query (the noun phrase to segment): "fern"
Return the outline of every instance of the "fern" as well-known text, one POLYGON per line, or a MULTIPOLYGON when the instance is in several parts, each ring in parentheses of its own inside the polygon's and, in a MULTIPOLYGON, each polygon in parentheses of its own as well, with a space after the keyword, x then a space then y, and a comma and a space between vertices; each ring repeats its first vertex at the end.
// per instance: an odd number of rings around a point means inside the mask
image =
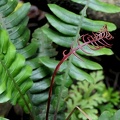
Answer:
MULTIPOLYGON (((104 93, 105 86, 102 80, 103 80, 104 76, 103 77, 102 71, 97 71, 99 72, 95 72, 91 73, 91 75, 94 79, 94 82, 91 84, 86 81, 78 82, 77 81, 77 85, 72 85, 70 90, 69 93, 68 99, 67 102, 68 113, 77 106, 78 106, 89 116, 94 120, 95 120, 99 117, 97 117, 98 109, 95 107, 99 106, 107 100, 103 97, 102 98, 103 91, 104 93)), ((74 118, 81 119, 85 120, 86 118, 83 114, 78 111, 77 111, 71 116, 71 120, 72 120, 76 119, 74 118)))
POLYGON ((16 8, 18 4, 18 0, 1 0, 0 5, 0 24, 1 24, 3 28, 7 30, 10 36, 11 41, 13 42, 17 49, 24 47, 27 43, 29 39, 30 33, 27 27, 28 20, 28 16, 27 15, 30 8, 30 4, 28 3, 24 4, 20 7, 16 9, 14 8, 16 8))
MULTIPOLYGON (((114 4, 110 4, 103 2, 102 2, 99 0, 90 0, 90 4, 88 5, 89 7, 90 8, 97 11, 108 13, 115 13, 120 12, 120 7, 118 6, 112 5, 114 4)), ((86 4, 87 0, 81 1, 83 0, 71 0, 74 2, 84 5, 86 4)))
MULTIPOLYGON (((103 81, 104 77, 103 75, 103 71, 95 71, 97 72, 93 72, 89 74, 94 78, 94 82, 92 84, 87 82, 88 81, 77 82, 77 85, 72 85, 70 90, 69 91, 69 97, 67 99, 67 105, 68 111, 66 115, 70 113, 76 106, 80 107, 88 116, 94 120, 97 120, 98 118, 98 114, 102 113, 104 111, 108 111, 112 114, 116 112, 115 106, 116 108, 119 104, 119 100, 120 98, 119 96, 119 92, 115 91, 114 90, 115 95, 108 91, 113 91, 113 89, 109 88, 107 89, 103 81), (100 113, 99 111, 100 109, 100 113)), ((71 120, 78 119, 87 119, 86 116, 85 116, 77 110, 77 111, 74 112, 71 117, 71 120)))
POLYGON ((119 104, 120 100, 119 92, 115 91, 113 88, 109 87, 108 90, 105 91, 103 96, 108 100, 106 101, 108 101, 114 105, 115 106, 117 106, 119 104), (112 94, 113 93, 115 94, 112 94))
MULTIPOLYGON (((20 62, 23 63, 20 70, 25 69, 26 72, 27 70, 25 66, 31 66, 32 70, 32 75, 28 72, 31 79, 33 80, 33 85, 29 92, 29 96, 31 100, 32 104, 32 108, 34 115, 34 119, 39 120, 44 120, 46 115, 46 109, 48 97, 48 92, 50 85, 50 80, 53 72, 55 68, 59 62, 54 58, 57 54, 57 53, 52 44, 55 43, 58 45, 69 48, 72 45, 73 41, 78 39, 81 28, 85 30, 92 31, 97 31, 101 28, 106 24, 108 27, 108 31, 112 31, 116 29, 115 25, 111 23, 102 21, 95 21, 85 18, 85 14, 81 12, 80 16, 54 4, 49 4, 49 7, 54 14, 47 14, 46 17, 50 26, 46 26, 36 30, 33 34, 31 42, 29 41, 30 37, 30 33, 27 27, 28 19, 27 15, 30 8, 30 4, 28 3, 23 4, 19 7, 17 6, 19 1, 15 0, 0 0, 0 22, 1 28, 4 28, 8 33, 10 39, 16 48, 13 58, 16 56, 20 56, 20 62), (53 30, 49 27, 51 26, 55 28, 55 30, 53 30), (21 54, 25 57, 21 57, 20 53, 21 54), (52 54, 49 52, 52 51, 52 54)), ((68 90, 68 86, 69 88, 75 79, 80 80, 85 80, 92 82, 94 81, 92 77, 85 71, 85 69, 92 70, 97 70, 102 69, 102 66, 95 62, 90 60, 88 56, 110 55, 114 53, 110 49, 104 48, 100 50, 96 51, 92 50, 87 46, 85 46, 84 49, 87 53, 87 51, 91 54, 87 54, 82 51, 78 50, 77 52, 80 58, 84 59, 84 62, 80 60, 73 56, 70 57, 70 60, 64 62, 61 66, 55 79, 55 85, 53 89, 53 95, 51 104, 50 108, 49 119, 53 120, 57 116, 57 120, 64 120, 65 116, 64 112, 66 108, 65 100, 67 96, 68 90), (90 64, 95 64, 93 65, 90 64)), ((19 96, 20 100, 16 97, 7 99, 14 103, 12 104, 20 103, 21 106, 25 107, 24 110, 28 111, 19 96)), ((28 97, 27 99, 26 91, 31 87, 31 83, 29 87, 29 82, 32 83, 31 81, 28 82, 26 78, 26 82, 20 81, 20 85, 21 85, 27 82, 26 89, 23 94, 25 94, 25 100, 26 98, 29 105, 28 97)), ((10 91, 6 91, 6 95, 9 95, 10 91)), ((11 63, 15 64, 14 63, 15 58, 11 63)), ((11 56, 8 55, 10 61, 11 56)), ((17 88, 13 84, 13 88, 17 88)), ((74 43, 73 47, 77 46, 74 43)), ((1 58, 5 57, 2 54, 1 58)))
POLYGON ((0 66, 0 70, 1 76, 0 74, 1 79, 0 83, 0 103, 1 103, 9 101, 14 105, 18 103, 18 104, 22 106, 26 112, 30 112, 29 99, 26 93, 30 88, 32 86, 32 82, 30 78, 32 71, 31 67, 27 65, 25 65, 25 59, 22 55, 17 53, 15 48, 13 44, 10 42, 9 37, 5 30, 0 30, 0 53, 0 62, 1 62, 0 66))
POLYGON ((4 70, 4 72, 1 72, 1 103, 2 102, 10 101, 13 105, 18 104, 23 108, 25 112, 30 113, 31 111, 31 102, 28 96, 28 90, 31 88, 32 84, 30 77, 32 73, 32 67, 28 66, 30 65, 25 65, 26 63, 26 59, 28 59, 34 55, 35 54, 38 47, 37 43, 36 42, 28 43, 30 36, 30 32, 28 28, 27 29, 28 17, 27 15, 30 8, 30 4, 28 3, 19 5, 18 2, 18 0, 1 0, 0 3, 0 21, 1 29, 4 29, 8 32, 3 34, 6 34, 2 36, 1 37, 1 46, 4 42, 2 41, 6 41, 5 43, 6 47, 6 51, 5 56, 3 56, 4 59, 0 62, 4 62, 3 63, 0 68, 2 70, 4 70), (2 79, 5 77, 6 80, 4 82, 2 79), (5 39, 3 39, 5 35, 6 36, 8 37, 5 39), (11 42, 8 41, 10 40, 11 42), (19 52, 20 54, 17 53, 19 52), (15 48, 14 46, 15 44, 15 48))
MULTIPOLYGON (((32 35, 32 41, 37 41, 37 42, 39 46, 38 50, 36 54, 36 57, 27 61, 27 64, 31 65, 33 69, 33 72, 31 78, 33 81, 34 82, 32 88, 30 90, 30 94, 31 100, 33 104, 33 111, 35 114, 35 119, 41 120, 45 119, 46 111, 47 102, 48 96, 48 91, 50 84, 50 77, 52 73, 51 73, 50 69, 43 65, 40 60, 46 56, 53 58, 55 57, 57 53, 55 49, 52 44, 51 40, 42 32, 42 28, 37 28, 32 35), (51 53, 52 51, 52 55, 51 53), (39 108, 38 106, 39 104, 39 108)), ((51 119, 53 118, 52 114, 50 117, 52 117, 51 119)), ((51 112, 53 111, 51 107, 51 112)), ((47 26, 42 26, 45 27, 47 26)))
MULTIPOLYGON (((30 36, 30 33, 27 27, 28 20, 28 16, 27 15, 30 8, 30 4, 28 3, 22 4, 22 5, 18 7, 18 1, 16 0, 11 1, 9 0, 5 0, 7 1, 2 0, 1 3, 0 11, 1 27, 7 30, 8 33, 11 41, 16 46, 17 52, 21 54, 25 57, 27 61, 24 60, 23 62, 25 62, 31 66, 33 71, 32 70, 32 74, 31 79, 32 79, 34 83, 32 89, 30 90, 32 98, 31 99, 32 103, 33 101, 33 110, 34 108, 34 103, 35 105, 37 104, 41 101, 45 101, 45 98, 47 101, 48 94, 43 90, 49 87, 49 82, 50 72, 46 73, 47 68, 40 64, 39 65, 39 60, 40 56, 45 56, 47 55, 51 57, 55 56, 57 53, 54 49, 52 45, 51 41, 46 38, 45 39, 45 35, 41 37, 41 35, 39 35, 39 31, 42 34, 41 30, 36 30, 34 35, 33 33, 33 39, 32 39, 30 44, 29 40, 30 36), (43 100, 39 99, 41 98, 40 96, 42 95, 36 94, 41 91, 44 91, 46 96, 46 97, 43 98, 43 100), (44 84, 44 83, 46 84, 46 88, 40 89, 38 85, 44 84), (42 78, 47 76, 48 76, 49 75, 48 79, 46 80, 42 78), (52 52, 51 56, 48 51, 50 50, 52 52), (43 79, 43 81, 42 83, 41 80, 42 79, 43 79), (37 88, 36 90, 36 86, 37 84, 37 88), (11 6, 12 4, 13 6, 13 7, 11 6), (9 12, 6 11, 9 10, 9 12), (8 8, 7 10, 5 9, 8 8), (17 18, 15 17, 18 16, 17 18), (35 95, 32 94, 34 93, 35 95), (44 42, 44 46, 43 44, 44 42), (40 45, 40 49, 39 47, 40 45), (36 98, 37 96, 37 99, 36 98), (37 100, 37 103, 36 102, 37 100)), ((12 99, 15 100, 15 98, 12 99)), ((15 104, 18 102, 14 103, 15 104)), ((28 100, 27 102, 29 102, 28 100)), ((24 108, 24 105, 23 106, 24 108)))
MULTIPOLYGON (((54 15, 47 14, 46 16, 50 25, 56 29, 56 31, 51 30, 53 29, 47 28, 48 27, 42 29, 43 31, 52 41, 61 46, 67 47, 69 48, 72 44, 74 40, 78 39, 79 30, 80 28, 78 27, 81 27, 88 30, 93 30, 92 28, 93 24, 96 25, 94 31, 98 31, 98 27, 99 28, 105 24, 107 24, 110 31, 116 29, 115 25, 111 23, 105 22, 100 21, 98 26, 98 21, 96 22, 90 20, 86 18, 81 18, 84 16, 80 16, 58 6, 54 4, 50 4, 49 7, 54 14, 54 15), (82 23, 78 21, 83 20, 83 23, 82 23), (81 24, 82 26, 78 25, 81 24), (91 24, 92 22, 92 26, 91 24)), ((58 88, 59 90, 59 95, 57 92, 56 96, 53 97, 54 101, 58 101, 58 103, 52 106, 58 106, 55 110, 59 112, 62 104, 63 103, 59 103, 60 101, 64 101, 65 98, 61 96, 65 96, 66 93, 62 92, 62 89, 67 89, 72 83, 74 79, 79 80, 88 80, 89 82, 93 82, 93 78, 87 73, 83 70, 81 68, 92 70, 95 70, 102 69, 102 68, 99 64, 87 59, 80 55, 82 54, 78 51, 79 57, 83 59, 83 61, 81 61, 77 58, 73 56, 72 56, 68 62, 67 60, 63 66, 62 71, 59 73, 56 79, 56 84, 59 86, 54 88, 56 92, 58 88), (94 66, 90 63, 92 63, 96 66, 94 66), (60 107, 58 104, 61 104, 60 107), (87 65, 89 66, 86 66, 87 65), (63 74, 64 73, 66 74, 63 74), (62 75, 59 75, 60 74, 62 75), (60 82, 57 82, 58 81, 60 82), (56 99, 57 98, 59 99, 56 99)), ((49 59, 46 57, 47 58, 42 58, 40 59, 43 65, 44 65, 52 70, 54 69, 57 64, 55 65, 55 60, 49 59), (53 62, 54 64, 52 64, 53 62)), ((96 53, 100 55, 105 54, 112 54, 112 51, 107 49, 108 48, 101 49, 99 53, 99 50, 98 52, 91 50, 91 51, 90 50, 86 45, 83 49, 86 50, 87 48, 90 53, 92 51, 94 56, 96 53)), ((57 60, 56 62, 58 63, 57 60)))
POLYGON ((10 39, 15 46, 18 53, 23 54, 26 59, 30 59, 36 52, 38 48, 38 43, 37 43, 34 41, 30 43, 29 41, 30 37, 30 32, 27 26, 28 22, 29 19, 27 14, 30 9, 30 5, 29 3, 21 4, 20 6, 18 0, 1 0, 0 9, 0 23, 2 27, 2 28, 6 29, 9 35, 10 39))
POLYGON ((106 110, 112 113, 115 113, 116 112, 116 108, 119 108, 120 106, 119 107, 120 99, 119 93, 120 94, 119 92, 114 90, 113 88, 109 87, 109 88, 104 90, 103 97, 106 99, 107 103, 103 105, 98 106, 98 108, 99 108, 101 112, 106 111, 106 110))

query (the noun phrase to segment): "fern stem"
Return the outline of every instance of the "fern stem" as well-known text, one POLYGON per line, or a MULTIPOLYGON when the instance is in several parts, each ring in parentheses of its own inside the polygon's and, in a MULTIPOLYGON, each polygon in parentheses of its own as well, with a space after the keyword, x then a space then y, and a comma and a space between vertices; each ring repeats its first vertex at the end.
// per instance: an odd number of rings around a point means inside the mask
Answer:
MULTIPOLYGON (((61 89, 60 90, 61 92, 58 98, 58 101, 56 109, 54 115, 54 120, 57 120, 57 112, 59 107, 59 103, 61 98, 62 92, 62 88, 63 88, 65 84, 65 79, 66 81, 69 71, 69 69, 71 65, 73 59, 73 55, 72 54, 74 53, 71 54, 67 57, 71 56, 70 57, 68 61, 68 67, 66 69, 64 77, 63 76, 64 79, 61 85, 61 89)), ((79 20, 79 24, 78 29, 76 34, 75 39, 73 43, 73 47, 74 49, 77 45, 77 42, 80 37, 79 31, 80 32, 84 17, 85 17, 87 8, 88 8, 89 0, 87 0, 87 2, 85 6, 82 11, 81 19, 79 20)))
POLYGON ((0 59, 0 61, 2 65, 6 71, 7 74, 13 82, 15 86, 15 87, 18 91, 20 95, 25 103, 26 107, 27 107, 31 117, 33 119, 32 113, 30 108, 25 98, 24 97, 24 96, 19 88, 19 87, 10 73, 3 61, 0 59))
POLYGON ((86 11, 88 7, 89 1, 91 0, 87 0, 87 2, 85 6, 82 11, 81 19, 79 21, 78 29, 73 43, 73 48, 76 47, 78 39, 80 38, 80 34, 79 33, 82 27, 84 17, 86 16, 86 11))
MULTIPOLYGON (((52 94, 52 89, 54 84, 54 80, 57 73, 61 65, 64 61, 68 59, 69 56, 73 54, 73 53, 79 49, 79 46, 71 50, 68 54, 64 56, 60 62, 59 62, 54 71, 52 77, 49 91, 48 100, 47 107, 46 116, 46 120, 48 120, 48 117, 50 105, 52 94)), ((54 120, 56 120, 57 112, 59 105, 58 103, 56 109, 54 116, 54 120)), ((61 87, 62 85, 61 89, 61 93, 59 97, 60 98, 61 98, 62 92, 62 87, 64 87, 64 83, 63 85, 64 82, 63 81, 61 87)), ((83 46, 85 45, 87 44, 83 44, 83 46)), ((59 99, 58 102, 59 104, 59 99)))

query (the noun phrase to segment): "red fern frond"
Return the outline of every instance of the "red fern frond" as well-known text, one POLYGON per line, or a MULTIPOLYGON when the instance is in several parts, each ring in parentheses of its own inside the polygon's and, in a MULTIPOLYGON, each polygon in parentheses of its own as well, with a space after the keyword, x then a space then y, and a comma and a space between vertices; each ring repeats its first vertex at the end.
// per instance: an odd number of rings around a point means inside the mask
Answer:
POLYGON ((99 29, 101 30, 96 33, 93 32, 92 35, 86 34, 81 36, 81 40, 82 39, 84 43, 82 45, 83 47, 85 43, 85 45, 86 45, 91 49, 95 50, 99 49, 103 47, 109 47, 109 48, 113 45, 106 42, 108 40, 112 40, 114 37, 108 32, 107 25, 105 25, 105 27, 104 25, 102 29, 99 29), (95 47, 94 48, 92 47, 91 46, 91 45, 95 47))

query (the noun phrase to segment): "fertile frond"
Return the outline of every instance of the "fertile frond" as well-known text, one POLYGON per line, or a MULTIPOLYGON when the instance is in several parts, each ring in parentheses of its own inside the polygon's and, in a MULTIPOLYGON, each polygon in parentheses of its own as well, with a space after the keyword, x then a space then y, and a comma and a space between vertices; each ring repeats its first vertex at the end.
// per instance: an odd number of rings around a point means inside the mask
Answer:
MULTIPOLYGON (((90 44, 96 48, 94 49, 100 49, 102 47, 111 47, 112 45, 113 44, 109 44, 105 41, 108 40, 112 40, 113 38, 113 36, 108 32, 107 27, 106 25, 104 26, 103 27, 100 31, 96 33, 91 33, 94 35, 90 35, 86 34, 81 36, 82 39, 84 43, 86 43, 90 44)), ((91 49, 93 49, 92 47, 91 49)))
POLYGON ((82 39, 84 43, 81 45, 80 44, 78 41, 78 45, 81 47, 79 48, 85 52, 82 48, 83 46, 87 45, 90 49, 95 50, 97 50, 104 47, 109 47, 109 48, 113 45, 106 42, 109 40, 112 40, 113 38, 113 36, 108 32, 106 24, 105 27, 104 25, 102 29, 100 29, 100 31, 96 33, 92 33, 93 35, 86 34, 81 36, 82 39), (92 46, 90 46, 91 43, 92 46))

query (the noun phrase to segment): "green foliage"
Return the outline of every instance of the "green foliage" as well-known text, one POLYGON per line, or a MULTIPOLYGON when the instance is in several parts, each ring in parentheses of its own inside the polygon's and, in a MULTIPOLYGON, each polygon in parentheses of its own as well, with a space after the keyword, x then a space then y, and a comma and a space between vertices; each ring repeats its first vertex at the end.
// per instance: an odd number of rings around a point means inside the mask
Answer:
MULTIPOLYGON (((28 91, 31 87, 32 86, 32 82, 30 78, 33 70, 31 65, 25 65, 27 62, 28 60, 32 60, 33 56, 35 56, 36 52, 38 48, 38 44, 37 41, 33 41, 30 43, 29 44, 30 32, 28 28, 27 29, 28 20, 29 20, 27 15, 30 8, 30 4, 28 3, 23 4, 18 7, 18 0, 1 0, 0 3, 0 22, 1 28, 4 28, 7 32, 8 39, 12 41, 5 44, 6 46, 6 50, 8 50, 6 54, 5 55, 5 60, 3 60, 3 63, 8 65, 7 67, 5 64, 6 69, 5 70, 11 73, 8 74, 8 76, 6 71, 4 74, 2 73, 1 72, 2 76, 1 75, 2 79, 4 77, 7 79, 3 81, 1 78, 1 89, 3 89, 1 92, 1 102, 5 102, 9 100, 13 105, 18 104, 23 107, 23 108, 26 112, 30 112, 31 110, 31 104, 28 95, 28 91), (9 43, 10 45, 9 49, 7 49, 7 44, 9 47, 9 43), (14 46, 15 44, 15 48, 14 46), (10 66, 10 70, 9 68, 10 66), (8 86, 9 84, 9 88, 8 86)), ((4 39, 4 35, 2 36, 1 37, 1 43, 4 39)), ((37 63, 38 65, 38 61, 33 61, 37 63)), ((3 69, 1 66, 1 70, 3 69)))
MULTIPOLYGON (((33 70, 31 78, 33 81, 34 82, 32 88, 30 90, 30 97, 33 104, 33 113, 35 113, 35 114, 34 118, 40 120, 41 120, 45 119, 46 111, 47 102, 48 96, 48 92, 50 84, 50 78, 52 73, 51 73, 50 69, 45 66, 41 63, 41 59, 45 57, 43 56, 47 56, 53 58, 57 53, 52 43, 48 37, 42 32, 41 28, 37 28, 32 35, 32 41, 36 41, 39 46, 38 51, 37 49, 36 57, 27 61, 27 65, 28 63, 31 67, 32 65, 33 70), (40 111, 42 112, 39 112, 40 111)), ((54 108, 53 110, 51 106, 50 116, 52 120, 53 118, 54 108)), ((44 27, 46 27, 45 25, 44 27)))
POLYGON ((120 103, 120 96, 119 95, 120 93, 116 91, 115 92, 113 88, 109 87, 106 91, 105 90, 103 95, 107 100, 108 101, 114 105, 118 105, 119 101, 120 103), (114 93, 114 94, 113 95, 113 93, 114 93))
POLYGON ((120 106, 119 107, 120 99, 119 93, 120 94, 119 92, 114 90, 113 88, 109 87, 109 88, 104 90, 103 95, 103 96, 106 100, 107 103, 103 105, 101 105, 97 108, 99 108, 102 114, 103 111, 109 110, 108 111, 113 113, 117 110, 114 108, 119 108, 120 106))
MULTIPOLYGON (((9 100, 13 105, 18 104, 22 106, 27 113, 27 109, 32 105, 32 111, 34 115, 34 120, 45 120, 46 110, 51 77, 55 68, 60 61, 55 59, 57 53, 54 46, 60 46, 70 48, 73 42, 78 39, 80 30, 82 29, 96 32, 102 28, 105 24, 108 26, 108 30, 112 31, 116 29, 116 26, 112 23, 107 22, 103 21, 97 21, 91 20, 86 17, 82 14, 78 15, 63 8, 57 5, 53 4, 48 5, 53 14, 46 14, 46 17, 50 26, 47 26, 45 26, 34 31, 31 42, 29 41, 30 37, 30 32, 27 27, 28 21, 28 17, 27 15, 30 8, 30 3, 25 3, 18 7, 18 0, 0 0, 0 27, 6 30, 1 30, 0 47, 1 51, 0 56, 1 62, 0 71, 1 75, 0 86, 0 101, 5 102, 9 100), (29 97, 32 104, 30 104, 27 93, 29 93, 29 97), (30 88, 32 84, 31 79, 33 80, 33 85, 31 89, 30 88), (55 30, 51 29, 50 25, 55 28, 55 30)), ((105 98, 100 97, 101 89, 104 88, 104 86, 99 79, 97 84, 94 80, 85 70, 98 70, 103 69, 101 65, 89 59, 92 57, 90 56, 109 55, 114 54, 110 49, 104 48, 97 51, 92 50, 88 47, 86 45, 83 49, 91 54, 87 54, 80 50, 77 51, 78 55, 82 60, 80 60, 73 55, 66 61, 62 64, 59 70, 55 79, 55 83, 53 89, 53 94, 51 103, 49 116, 49 120, 53 120, 56 113, 57 115, 57 120, 64 120, 65 118, 66 101, 65 100, 68 96, 68 89, 75 79, 80 81, 86 80, 92 82, 98 86, 97 88, 93 88, 98 91, 98 95, 93 93, 90 97, 89 105, 87 100, 82 103, 83 107, 87 109, 92 108, 97 106, 103 102, 105 98), (95 100, 94 102, 90 102, 93 100, 95 100), (87 108, 86 103, 89 107, 87 108)), ((85 81, 82 84, 89 88, 89 84, 85 81)), ((97 113, 97 109, 93 109, 93 111, 89 114, 97 113)), ((89 94, 81 97, 88 98, 89 94)), ((86 87, 85 92, 89 91, 86 87)), ((103 5, 104 8, 104 4, 99 4, 103 5)))
POLYGON ((30 66, 26 65, 25 64, 25 59, 22 55, 17 53, 15 48, 13 44, 10 42, 9 37, 6 31, 1 29, 0 32, 0 64, 0 81, 1 79, 0 84, 0 103, 3 103, 9 101, 14 105, 18 103, 18 104, 22 106, 27 113, 30 109, 29 103, 29 99, 26 93, 30 88, 32 86, 32 82, 30 78, 32 72, 32 68, 30 66))
POLYGON ((29 18, 28 19, 28 15, 27 15, 30 9, 31 5, 29 3, 25 3, 20 5, 19 4, 18 0, 1 0, 0 5, 0 24, 2 28, 6 29, 7 33, 8 32, 10 39, 15 46, 17 51, 18 52, 23 55, 26 59, 30 59, 33 55, 34 57, 38 48, 38 43, 36 41, 32 41, 31 43, 29 42, 30 36, 30 31, 27 26, 29 18))
MULTIPOLYGON (((84 15, 78 15, 67 10, 57 5, 53 4, 49 4, 49 7, 53 14, 47 14, 46 17, 50 25, 51 26, 55 28, 55 30, 53 30, 49 27, 45 27, 42 29, 45 34, 56 44, 61 46, 70 48, 70 47, 73 43, 74 40, 78 39, 79 33, 79 31, 81 28, 89 31, 97 31, 101 29, 103 25, 107 24, 108 26, 108 30, 111 31, 115 30, 116 28, 116 26, 112 23, 101 21, 93 21, 89 19, 84 17, 84 15), (97 26, 93 28, 93 26, 97 26)), ((86 51, 87 51, 91 54, 86 54, 85 52, 83 57, 83 52, 80 51, 82 50, 78 50, 77 52, 79 56, 82 60, 80 60, 74 56, 71 56, 68 61, 64 62, 61 66, 56 77, 55 84, 60 86, 54 88, 54 91, 57 91, 58 88, 60 90, 56 93, 57 92, 53 92, 53 94, 56 94, 53 98, 56 101, 58 101, 58 106, 63 103, 60 103, 60 101, 64 101, 65 97, 61 97, 64 96, 65 96, 63 91, 61 91, 65 88, 66 90, 72 83, 74 79, 82 81, 82 80, 86 80, 90 82, 94 82, 93 78, 83 69, 96 70, 102 69, 102 66, 99 64, 95 62, 90 60, 90 58, 85 57, 87 56, 91 56, 106 55, 110 55, 114 53, 109 49, 105 48, 97 51, 91 50, 86 45, 83 49, 86 51)), ((52 71, 53 71, 59 62, 53 59, 49 59, 48 57, 43 57, 45 58, 40 58, 40 61, 41 63, 52 71)), ((59 111, 61 110, 59 108, 55 108, 59 111)))
MULTIPOLYGON (((105 102, 107 100, 103 97, 102 96, 102 92, 104 91, 105 87, 105 86, 102 80, 103 80, 104 76, 103 77, 102 71, 97 71, 99 72, 95 72, 91 73, 91 75, 94 79, 94 82, 92 84, 87 82, 88 81, 77 82, 77 85, 72 85, 70 90, 69 92, 69 96, 67 102, 67 106, 68 112, 66 113, 70 113, 72 110, 73 109, 77 106, 78 106, 89 116, 94 120, 95 120, 99 117, 97 117, 98 109, 96 109, 97 106, 105 102)), ((83 119, 83 120, 87 119, 83 114, 78 111, 77 110, 74 114, 73 112, 73 116, 71 116, 71 120, 74 120, 76 116, 77 119, 83 119)))
MULTIPOLYGON (((110 88, 107 89, 103 81, 104 78, 103 73, 102 71, 96 71, 98 72, 93 72, 89 74, 94 78, 94 82, 92 84, 87 82, 88 81, 77 82, 77 85, 72 85, 70 90, 69 92, 69 96, 67 100, 67 108, 68 110, 67 115, 77 106, 81 108, 88 116, 94 120, 98 119, 98 114, 101 114, 97 111, 99 110, 102 112, 107 110, 112 112, 110 113, 114 113, 116 111, 115 108, 119 103, 120 97, 119 98, 119 94, 116 90, 114 93, 116 94, 114 95, 112 91, 114 90, 110 88)), ((71 117, 71 120, 80 119, 84 120, 87 119, 84 115, 77 110, 76 110, 71 117)))
MULTIPOLYGON (((66 47, 70 47, 72 43, 75 39, 78 34, 77 31, 79 30, 78 25, 79 27, 79 22, 81 18, 80 16, 69 11, 58 6, 54 4, 50 4, 49 6, 51 10, 54 14, 54 15, 47 14, 46 16, 49 22, 56 30, 57 31, 54 31, 51 29, 47 27, 42 29, 45 34, 54 42, 59 45, 66 47)), ((83 68, 93 70, 101 69, 102 68, 99 64, 87 59, 82 56, 81 57, 81 52, 78 51, 78 53, 83 60, 84 61, 80 61, 78 58, 74 57, 73 58, 71 62, 72 63, 69 69, 70 69, 70 74, 69 74, 72 79, 78 79, 83 80, 85 79, 89 81, 92 81, 92 79, 90 75, 80 69, 83 68), (94 67, 93 65, 94 63, 94 67)), ((104 52, 101 52, 102 50, 98 50, 96 54, 96 51, 91 50, 94 54, 91 55, 101 55, 109 53, 107 54, 112 54, 112 51, 106 48, 104 49, 103 50, 104 52), (108 51, 106 52, 104 51, 108 51)), ((102 22, 104 23, 98 25, 98 29, 97 27, 94 29, 96 31, 101 28, 104 24, 108 24, 108 28, 111 30, 113 30, 115 29, 115 25, 111 23, 106 22, 102 22)), ((56 65, 58 65, 52 64, 53 66, 54 65, 54 67, 52 66, 51 66, 51 65, 52 61, 54 63, 55 63, 55 60, 50 60, 51 62, 48 63, 47 61, 47 63, 42 61, 42 63, 46 66, 51 68, 52 67, 55 68, 56 65), (50 64, 48 65, 46 64, 50 64)), ((85 23, 85 25, 87 25, 87 29, 89 29, 89 27, 92 31, 91 25, 88 23, 88 24, 85 23)), ((87 50, 88 49, 90 53, 89 47, 85 46, 85 49, 83 48, 85 50, 87 50)), ((93 21, 93 22, 89 22, 93 24, 92 25, 92 27, 94 23, 96 24, 96 22, 93 21)), ((83 23, 82 25, 84 24, 84 20, 87 20, 85 19, 87 18, 83 19, 83 23)), ((85 27, 83 25, 83 30, 85 27)), ((45 60, 48 61, 48 58, 45 60)))
MULTIPOLYGON (((109 3, 102 2, 99 0, 90 0, 90 4, 88 6, 92 9, 94 10, 103 12, 108 13, 115 13, 120 12, 120 7, 116 6, 112 4, 107 4, 109 3)), ((82 1, 84 0, 72 0, 72 1, 85 5, 87 1, 87 0, 82 1)))
POLYGON ((29 20, 27 15, 30 8, 30 4, 28 3, 23 4, 22 6, 15 10, 15 8, 16 8, 18 4, 18 0, 1 0, 0 3, 0 24, 2 27, 2 28, 6 29, 9 34, 10 38, 10 39, 15 46, 17 50, 18 49, 23 48, 27 43, 29 39, 30 35, 29 29, 27 28, 28 20, 29 20))
POLYGON ((112 114, 112 113, 108 111, 104 111, 101 115, 98 120, 119 120, 120 118, 120 110, 118 110, 118 112, 117 110, 115 114, 112 114))
MULTIPOLYGON (((49 38, 58 45, 60 45, 66 47, 70 47, 72 43, 76 38, 77 34, 78 35, 77 31, 79 30, 79 22, 81 18, 80 16, 69 11, 54 4, 50 4, 49 6, 51 10, 54 14, 54 15, 47 14, 46 16, 49 22, 56 30, 57 31, 54 31, 51 29, 47 27, 45 27, 42 29, 43 31, 48 37, 49 38)), ((84 80, 85 79, 92 82, 93 81, 90 75, 81 69, 82 68, 91 70, 95 70, 102 69, 102 68, 99 64, 94 62, 89 59, 82 56, 80 55, 84 52, 80 52, 82 51, 80 50, 77 52, 82 60, 80 60, 74 56, 71 57, 73 57, 70 64, 71 64, 69 67, 70 70, 68 76, 70 76, 70 78, 79 80, 80 77, 80 80, 84 80)), ((86 45, 83 49, 86 51, 89 51, 90 54, 83 53, 85 54, 83 55, 96 56, 101 55, 105 54, 103 55, 109 54, 107 55, 113 54, 111 50, 106 48, 97 51, 91 50, 86 45)), ((43 61, 40 61, 47 67, 51 69, 54 69, 57 64, 56 63, 55 65, 55 60, 50 59, 50 61, 47 57, 46 60, 45 61, 45 57, 43 61), (51 62, 46 62, 49 61, 51 62), (53 62, 54 64, 52 64, 53 62)), ((94 30, 96 31, 101 28, 104 24, 108 24, 108 28, 111 30, 113 30, 115 29, 115 25, 111 23, 106 22, 102 22, 102 24, 99 24, 97 29, 97 27, 96 26, 94 30)), ((92 32, 92 30, 91 26, 94 26, 93 25, 94 23, 97 24, 96 21, 92 21, 94 22, 89 22, 93 24, 91 25, 89 23, 87 25, 85 21, 86 28, 88 29, 90 28, 92 32)), ((84 17, 82 26, 83 24, 84 26, 84 21, 86 18, 85 19, 84 17)), ((64 66, 65 70, 67 67, 68 66, 64 66)), ((66 64, 70 63, 69 62, 68 60, 66 64)), ((83 30, 85 27, 83 26, 83 30)), ((68 81, 67 79, 66 81, 68 81)))
MULTIPOLYGON (((54 15, 48 14, 47 13, 46 17, 51 25, 57 30, 55 31, 53 31, 53 30, 49 28, 43 29, 44 33, 54 42, 59 45, 66 47, 70 47, 73 42, 74 41, 78 31, 78 27, 82 16, 80 15, 78 15, 54 4, 49 4, 49 7, 51 11, 52 11, 54 15)), ((82 24, 81 28, 87 30, 92 31, 96 32, 94 31, 98 31, 106 24, 108 26, 108 30, 111 31, 115 30, 116 28, 116 26, 112 23, 101 21, 97 21, 91 20, 87 18, 84 18, 82 24)))

